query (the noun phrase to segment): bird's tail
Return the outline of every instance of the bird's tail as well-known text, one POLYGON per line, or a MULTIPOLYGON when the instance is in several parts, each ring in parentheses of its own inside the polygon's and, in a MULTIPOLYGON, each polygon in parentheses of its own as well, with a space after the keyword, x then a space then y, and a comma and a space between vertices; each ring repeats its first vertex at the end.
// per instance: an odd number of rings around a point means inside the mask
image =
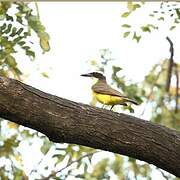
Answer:
POLYGON ((128 98, 125 99, 127 103, 128 102, 132 103, 136 105, 138 105, 138 103, 134 100, 128 98))

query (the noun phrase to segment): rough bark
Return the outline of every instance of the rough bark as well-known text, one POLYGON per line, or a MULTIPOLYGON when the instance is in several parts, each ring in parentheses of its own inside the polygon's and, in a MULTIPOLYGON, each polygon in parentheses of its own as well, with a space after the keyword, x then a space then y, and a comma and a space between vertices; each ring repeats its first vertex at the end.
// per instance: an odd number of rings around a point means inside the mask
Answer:
POLYGON ((133 157, 147 162, 165 170, 175 175, 180 177, 180 134, 176 131, 157 124, 152 123, 129 115, 121 114, 79 103, 74 102, 48 94, 31 87, 15 80, 0 77, 0 115, 1 117, 31 128, 43 133, 52 141, 59 142, 73 143, 87 146, 133 157))

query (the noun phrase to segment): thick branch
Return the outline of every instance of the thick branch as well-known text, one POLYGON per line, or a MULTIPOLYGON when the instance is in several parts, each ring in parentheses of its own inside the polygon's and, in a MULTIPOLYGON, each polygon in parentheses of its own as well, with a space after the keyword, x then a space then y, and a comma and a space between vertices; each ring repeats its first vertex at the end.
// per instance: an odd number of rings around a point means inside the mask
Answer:
POLYGON ((45 93, 15 80, 4 78, 0 78, 0 116, 4 118, 25 126, 32 128, 47 135, 49 139, 55 142, 62 142, 79 144, 99 149, 101 149, 129 156, 148 162, 173 174, 180 177, 180 135, 177 131, 143 120, 128 115, 116 113, 106 110, 74 102, 45 93))

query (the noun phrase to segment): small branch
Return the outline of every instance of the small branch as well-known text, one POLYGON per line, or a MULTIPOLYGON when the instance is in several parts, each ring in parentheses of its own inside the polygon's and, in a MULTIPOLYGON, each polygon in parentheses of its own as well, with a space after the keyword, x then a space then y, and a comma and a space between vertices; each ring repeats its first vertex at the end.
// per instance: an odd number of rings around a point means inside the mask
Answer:
POLYGON ((169 37, 166 37, 166 38, 168 41, 170 45, 170 50, 169 48, 170 54, 169 63, 168 67, 167 78, 166 87, 166 91, 169 92, 169 90, 171 82, 171 78, 173 65, 174 59, 173 61, 174 52, 173 43, 169 37))
POLYGON ((73 164, 76 163, 80 162, 81 160, 87 157, 94 155, 94 154, 99 152, 101 151, 97 151, 93 152, 86 154, 82 156, 76 160, 70 162, 63 168, 57 171, 53 172, 47 177, 40 179, 38 180, 48 180, 53 177, 54 177, 60 172, 61 172, 73 164))
POLYGON ((179 112, 178 111, 178 104, 179 94, 178 90, 179 92, 179 77, 177 64, 174 64, 175 69, 176 83, 176 92, 175 99, 176 103, 175 108, 175 113, 179 112))
POLYGON ((166 180, 169 180, 171 178, 169 176, 164 173, 164 171, 159 168, 156 168, 162 175, 166 180))
POLYGON ((40 166, 40 165, 43 161, 47 155, 50 151, 51 147, 50 147, 46 154, 43 156, 37 164, 36 167, 36 169, 34 168, 31 170, 28 176, 28 177, 34 172, 37 170, 38 166, 40 166))

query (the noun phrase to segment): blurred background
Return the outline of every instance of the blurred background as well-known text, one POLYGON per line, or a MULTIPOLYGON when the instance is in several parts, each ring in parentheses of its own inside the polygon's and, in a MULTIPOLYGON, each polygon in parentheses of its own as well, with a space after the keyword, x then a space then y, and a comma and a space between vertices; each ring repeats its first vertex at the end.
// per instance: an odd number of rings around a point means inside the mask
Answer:
MULTIPOLYGON (((127 96, 136 100, 141 106, 131 106, 125 107, 117 106, 112 110, 130 114, 180 131, 179 81, 180 73, 180 48, 179 44, 180 40, 179 26, 180 20, 180 6, 178 2, 136 2, 130 1, 121 3, 99 2, 33 2, 29 3, 19 2, 0 2, 0 75, 14 78, 48 93, 74 101, 101 107, 92 96, 91 91, 92 79, 80 77, 80 74, 96 71, 101 72, 107 76, 107 82, 127 96), (173 48, 174 54, 171 58, 173 48)), ((0 119, 0 179, 41 179, 46 177, 50 179, 72 179, 102 180, 106 179, 117 180, 135 179, 139 180, 152 179, 179 179, 172 175, 154 166, 132 158, 73 144, 58 144, 50 142, 44 135, 6 120, 0 119)))

